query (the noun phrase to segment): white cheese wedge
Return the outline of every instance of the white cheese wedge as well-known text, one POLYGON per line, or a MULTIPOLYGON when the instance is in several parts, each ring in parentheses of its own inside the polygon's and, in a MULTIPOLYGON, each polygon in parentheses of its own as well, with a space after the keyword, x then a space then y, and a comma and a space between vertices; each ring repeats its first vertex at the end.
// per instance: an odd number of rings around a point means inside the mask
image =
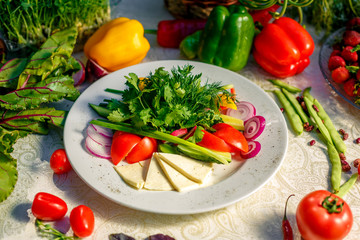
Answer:
POLYGON ((213 169, 213 164, 211 163, 204 162, 200 161, 180 155, 176 154, 166 153, 158 153, 159 158, 164 161, 182 174, 188 178, 193 181, 201 184, 205 182, 208 177, 211 173, 213 169))
POLYGON ((195 189, 197 188, 201 185, 197 183, 184 176, 184 175, 172 167, 155 154, 156 161, 157 160, 165 174, 175 189, 176 190, 180 192, 181 191, 185 191, 195 189))
POLYGON ((144 166, 146 162, 139 162, 137 163, 120 166, 113 166, 116 171, 127 184, 137 189, 142 189, 145 183, 145 178, 146 170, 144 166))
POLYGON ((174 189, 170 182, 167 178, 165 174, 162 170, 158 162, 153 155, 150 161, 147 172, 145 183, 143 188, 148 190, 159 191, 167 191, 174 190, 174 189))

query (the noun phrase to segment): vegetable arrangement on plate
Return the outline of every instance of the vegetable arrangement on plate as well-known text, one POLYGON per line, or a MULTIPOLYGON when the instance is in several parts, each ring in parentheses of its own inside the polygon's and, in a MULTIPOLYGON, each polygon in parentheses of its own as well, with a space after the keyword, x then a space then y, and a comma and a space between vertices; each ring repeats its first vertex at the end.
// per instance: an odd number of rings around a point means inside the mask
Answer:
POLYGON ((132 164, 149 159, 158 151, 180 154, 201 161, 214 163, 227 164, 231 162, 232 156, 237 155, 244 159, 255 157, 261 149, 261 145, 257 140, 265 128, 265 120, 262 116, 256 115, 256 108, 249 102, 235 100, 235 90, 228 86, 221 86, 219 82, 209 83, 201 83, 201 74, 193 75, 192 71, 194 67, 189 65, 175 67, 169 72, 160 67, 148 76, 140 79, 134 72, 125 77, 127 88, 122 91, 107 88, 107 91, 121 95, 116 99, 106 99, 98 105, 90 104, 93 109, 102 117, 107 119, 92 120, 87 128, 86 147, 90 153, 98 157, 109 159, 116 165, 123 161, 132 164), (108 130, 113 128, 115 134, 108 130))

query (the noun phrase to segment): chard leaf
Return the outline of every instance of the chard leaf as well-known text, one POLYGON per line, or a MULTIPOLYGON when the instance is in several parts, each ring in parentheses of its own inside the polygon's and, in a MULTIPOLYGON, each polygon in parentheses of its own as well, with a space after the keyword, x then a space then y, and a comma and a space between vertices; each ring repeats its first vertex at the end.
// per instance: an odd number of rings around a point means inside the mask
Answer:
MULTIPOLYGON (((48 38, 40 48, 40 50, 34 53, 29 62, 24 70, 20 75, 18 80, 17 89, 24 88, 28 82, 38 82, 43 80, 49 76, 52 72, 59 68, 59 66, 64 66, 68 64, 68 60, 71 56, 74 46, 76 42, 77 31, 78 30, 74 27, 66 29, 60 32, 55 33, 48 38)), ((79 64, 77 70, 81 69, 79 64)))
POLYGON ((39 105, 43 103, 47 103, 62 100, 60 99, 66 98, 71 100, 75 100, 80 94, 78 90, 74 86, 72 77, 66 76, 60 77, 54 77, 45 79, 45 80, 35 84, 32 84, 24 88, 16 90, 0 96, 0 106, 7 109, 12 110, 19 110, 35 108, 39 107, 39 105))
POLYGON ((7 130, 1 127, 0 128, 0 202, 4 201, 10 195, 14 188, 17 181, 18 174, 17 169, 17 161, 13 158, 12 158, 10 154, 13 150, 13 146, 18 139, 27 135, 28 133, 24 131, 12 130, 7 130))
POLYGON ((18 111, 12 111, 10 110, 0 111, 2 117, 0 120, 0 126, 9 129, 23 130, 30 131, 35 133, 44 134, 48 134, 48 124, 55 125, 53 126, 62 127, 64 124, 67 111, 57 110, 53 108, 41 108, 37 109, 18 111))
POLYGON ((27 63, 27 59, 25 58, 15 58, 13 59, 8 61, 1 67, 0 72, 0 87, 15 89, 16 89, 17 84, 19 75, 21 74, 25 67, 27 63))

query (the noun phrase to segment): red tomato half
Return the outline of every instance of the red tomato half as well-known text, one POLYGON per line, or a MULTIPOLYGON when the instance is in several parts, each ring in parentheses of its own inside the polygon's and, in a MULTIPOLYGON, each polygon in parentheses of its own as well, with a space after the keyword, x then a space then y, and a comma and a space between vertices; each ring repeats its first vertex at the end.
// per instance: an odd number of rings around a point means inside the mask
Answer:
POLYGON ((58 174, 62 174, 68 172, 72 169, 72 167, 69 161, 65 151, 64 149, 58 149, 54 151, 50 159, 50 166, 54 173, 58 174))
POLYGON ((141 137, 138 136, 134 134, 128 133, 124 133, 120 134, 116 135, 118 136, 113 137, 111 148, 111 156, 112 162, 116 165, 126 157, 135 146, 136 145, 141 141, 141 137))
POLYGON ((35 195, 31 209, 34 216, 40 220, 51 221, 57 220, 63 218, 67 212, 68 208, 67 209, 67 204, 60 198, 54 195, 44 192, 40 192, 35 195))
POLYGON ((212 127, 217 131, 213 133, 214 135, 220 138, 230 145, 236 148, 236 150, 240 150, 244 152, 248 152, 249 149, 247 141, 243 134, 232 126, 225 123, 219 123, 212 126, 212 127))
POLYGON ((91 235, 94 229, 95 223, 95 218, 93 213, 91 209, 88 207, 84 205, 79 205, 72 210, 70 214, 70 224, 73 231, 75 235, 81 238, 83 238, 87 237, 91 235))
POLYGON ((204 130, 201 131, 204 133, 202 140, 199 142, 197 144, 203 147, 213 150, 221 152, 230 152, 231 150, 231 148, 225 141, 218 137, 204 130))
POLYGON ((338 240, 342 239, 350 232, 353 222, 353 216, 350 208, 344 200, 326 190, 319 190, 310 193, 303 198, 298 205, 296 213, 296 219, 299 231, 304 239, 309 240, 338 240), (337 204, 343 204, 341 212, 336 213, 329 213, 328 210, 323 207, 322 204, 326 197, 330 196, 331 194, 333 198, 338 198, 337 204))
POLYGON ((130 152, 126 157, 126 161, 129 163, 134 163, 151 158, 152 154, 157 151, 157 142, 155 139, 147 137, 144 137, 130 152))

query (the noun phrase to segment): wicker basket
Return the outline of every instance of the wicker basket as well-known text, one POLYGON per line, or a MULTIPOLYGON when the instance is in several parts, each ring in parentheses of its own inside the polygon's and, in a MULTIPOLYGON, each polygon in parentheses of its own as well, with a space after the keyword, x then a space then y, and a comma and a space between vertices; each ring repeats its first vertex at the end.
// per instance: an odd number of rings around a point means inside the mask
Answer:
POLYGON ((220 5, 228 6, 234 4, 238 3, 238 0, 212 0, 214 1, 208 0, 164 0, 165 5, 168 10, 175 18, 180 19, 188 18, 189 19, 206 19, 209 15, 211 11, 215 6, 220 5))

